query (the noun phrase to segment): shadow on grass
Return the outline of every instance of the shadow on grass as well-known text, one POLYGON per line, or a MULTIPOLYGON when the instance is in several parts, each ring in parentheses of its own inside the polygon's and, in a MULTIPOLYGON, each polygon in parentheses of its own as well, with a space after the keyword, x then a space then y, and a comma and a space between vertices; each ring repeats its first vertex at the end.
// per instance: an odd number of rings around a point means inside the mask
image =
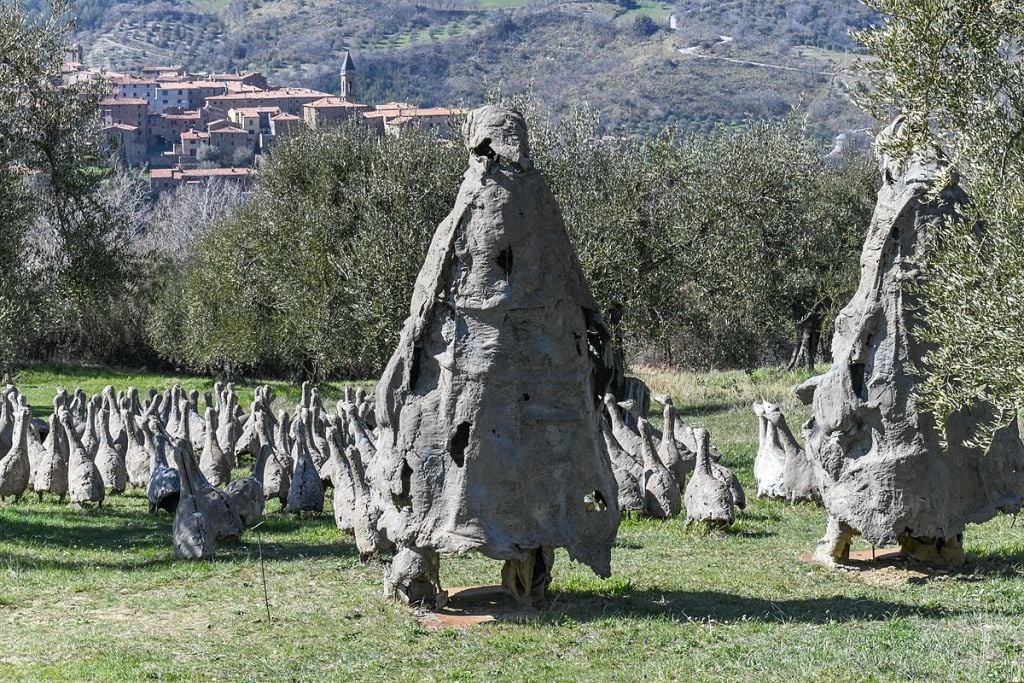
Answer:
POLYGON ((951 573, 952 578, 962 581, 978 581, 990 578, 1006 578, 1017 579, 1024 578, 1024 550, 1015 550, 1014 552, 998 553, 968 554, 964 565, 951 573))
POLYGON ((0 563, 15 572, 26 570, 53 571, 67 571, 104 570, 127 571, 157 570, 172 566, 177 561, 172 557, 169 545, 166 555, 156 555, 146 558, 116 555, 104 559, 88 558, 57 558, 42 556, 36 556, 26 553, 0 553, 0 563))
POLYGON ((774 600, 734 595, 714 591, 696 592, 651 590, 628 591, 613 597, 590 592, 555 592, 549 606, 536 612, 530 619, 545 622, 558 622, 568 618, 578 621, 591 621, 609 618, 662 619, 703 622, 743 622, 827 624, 836 622, 883 621, 898 617, 912 617, 928 619, 943 619, 956 616, 959 611, 938 607, 928 607, 885 600, 839 596, 806 599, 774 600))
MULTIPOLYGON (((170 555, 173 517, 164 513, 152 517, 144 511, 113 508, 76 510, 69 507, 44 509, 11 506, 3 509, 0 519, 0 542, 9 542, 15 552, 1 554, 26 566, 60 569, 97 568, 133 570, 162 566, 174 562, 170 555), (81 551, 89 554, 83 558, 50 557, 49 553, 63 550, 81 551), (32 554, 32 547, 41 548, 38 557, 32 554), (111 554, 109 558, 94 556, 97 552, 111 554)), ((359 557, 354 543, 338 537, 333 520, 329 515, 299 518, 277 514, 267 514, 261 527, 263 555, 267 560, 286 561, 330 557, 359 557), (292 540, 296 534, 319 534, 324 531, 335 538, 292 540)), ((239 541, 218 541, 218 561, 228 561, 258 557, 257 532, 248 529, 239 541)))
POLYGON ((730 536, 740 538, 755 538, 753 539, 775 537, 779 534, 774 531, 759 529, 755 529, 733 526, 721 530, 717 532, 725 536, 730 536))
POLYGON ((471 622, 477 617, 491 617, 500 622, 535 624, 562 624, 568 621, 581 623, 608 620, 664 620, 699 623, 734 623, 741 622, 818 624, 887 621, 899 617, 938 620, 957 616, 962 612, 941 607, 930 607, 885 600, 843 596, 774 600, 729 594, 715 591, 696 592, 658 589, 620 591, 612 595, 588 591, 553 591, 546 606, 536 609, 521 606, 496 586, 455 592, 442 612, 471 622))

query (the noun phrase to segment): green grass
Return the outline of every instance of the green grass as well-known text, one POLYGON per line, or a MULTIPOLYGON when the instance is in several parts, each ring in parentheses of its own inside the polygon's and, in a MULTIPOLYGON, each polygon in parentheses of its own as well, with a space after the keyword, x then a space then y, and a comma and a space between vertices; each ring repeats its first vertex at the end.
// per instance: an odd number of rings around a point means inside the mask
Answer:
MULTIPOLYGON (((141 493, 110 498, 102 510, 81 510, 33 500, 0 505, 0 679, 369 680, 609 680, 1010 680, 1024 677, 1024 530, 1011 528, 1007 517, 969 528, 965 540, 970 563, 963 574, 861 576, 809 566, 797 560, 823 532, 824 516, 820 508, 754 500, 730 531, 707 535, 687 528, 683 521, 625 520, 613 556, 613 578, 604 582, 558 553, 552 605, 525 621, 438 632, 423 629, 409 611, 380 598, 382 565, 360 563, 350 537, 339 535, 329 514, 295 520, 270 507, 262 537, 273 622, 265 621, 256 535, 250 531, 236 546, 221 546, 215 562, 196 564, 172 560, 169 517, 147 517, 141 493)), ((748 403, 761 396, 782 403, 795 431, 808 412, 790 397, 789 388, 805 376, 777 372, 677 374, 640 369, 656 391, 671 390, 686 421, 706 426, 750 492, 757 427, 748 403)), ((108 383, 162 386, 173 379, 202 388, 205 380, 106 371, 48 369, 23 372, 20 380, 33 401, 48 399, 55 384, 79 383, 91 392, 108 383)), ((448 586, 494 583, 500 563, 471 555, 443 561, 442 580, 448 586)), ((278 388, 293 401, 297 388, 278 388)))

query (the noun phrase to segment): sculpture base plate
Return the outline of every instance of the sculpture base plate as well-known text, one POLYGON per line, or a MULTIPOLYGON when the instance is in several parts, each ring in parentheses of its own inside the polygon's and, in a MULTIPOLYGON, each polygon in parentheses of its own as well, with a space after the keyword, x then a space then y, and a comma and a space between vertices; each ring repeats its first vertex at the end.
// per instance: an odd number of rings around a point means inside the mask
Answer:
MULTIPOLYGON (((897 587, 909 584, 923 584, 936 577, 949 574, 948 570, 930 568, 915 561, 902 553, 899 547, 894 548, 880 548, 855 551, 850 551, 849 562, 830 565, 834 569, 840 571, 861 582, 874 587, 897 587)), ((801 561, 822 566, 814 560, 812 553, 806 553, 800 556, 801 561)))
MULTIPOLYGON (((877 548, 873 551, 869 550, 850 551, 849 556, 849 563, 837 564, 837 568, 842 566, 855 567, 867 564, 876 564, 901 559, 905 557, 899 547, 893 548, 877 548)), ((799 557, 802 562, 813 564, 818 564, 813 557, 813 553, 804 553, 799 557)))
POLYGON ((441 608, 419 612, 417 616, 420 625, 429 630, 464 629, 491 623, 521 620, 537 613, 534 609, 521 605, 500 586, 473 586, 448 589, 447 603, 441 608))

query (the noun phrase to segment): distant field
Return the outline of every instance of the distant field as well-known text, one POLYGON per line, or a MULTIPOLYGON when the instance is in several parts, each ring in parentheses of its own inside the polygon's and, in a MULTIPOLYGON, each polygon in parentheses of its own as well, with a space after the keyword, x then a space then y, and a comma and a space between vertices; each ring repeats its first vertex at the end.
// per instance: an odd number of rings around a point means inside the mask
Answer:
MULTIPOLYGON (((360 563, 351 538, 338 533, 329 514, 295 519, 269 506, 262 538, 273 621, 266 623, 256 534, 250 531, 238 545, 219 547, 216 562, 195 564, 172 560, 169 516, 148 517, 142 493, 110 498, 102 510, 75 510, 51 501, 0 505, 0 680, 136 680, 488 680, 545 681, 702 680, 842 681, 851 680, 1020 680, 1024 673, 1024 532, 1004 517, 967 530, 968 565, 962 574, 928 574, 897 566, 860 574, 811 567, 796 558, 812 549, 825 524, 819 507, 754 500, 731 530, 710 535, 687 528, 683 521, 624 520, 613 555, 613 579, 602 581, 558 552, 551 605, 525 620, 458 631, 426 631, 408 610, 380 598, 382 565, 360 563)), ((686 421, 705 426, 752 495, 751 463, 756 450, 756 424, 748 403, 762 396, 782 403, 795 430, 808 412, 795 404, 789 388, 808 375, 777 372, 682 374, 640 369, 656 391, 671 391, 686 421)), ((207 388, 209 380, 118 371, 53 369, 21 373, 22 386, 33 401, 47 401, 57 384, 95 391, 107 383, 163 386, 179 378, 186 387, 207 388)), ((484 584, 498 580, 499 563, 473 555, 443 561, 442 580, 448 586, 484 584)), ((277 384, 280 394, 294 400, 298 387, 277 384)))
POLYGON ((832 62, 844 69, 852 67, 858 59, 871 59, 870 57, 850 52, 843 52, 821 48, 813 46, 797 46, 794 49, 798 56, 832 62))
POLYGON ((652 0, 637 0, 637 7, 628 11, 627 14, 633 15, 638 14, 647 14, 653 18, 667 22, 668 17, 672 14, 674 8, 674 4, 652 0))
POLYGON ((523 7, 528 4, 529 0, 477 0, 478 6, 482 9, 511 9, 523 7))
POLYGON ((227 9, 231 0, 191 0, 192 5, 199 11, 214 13, 218 13, 227 9))

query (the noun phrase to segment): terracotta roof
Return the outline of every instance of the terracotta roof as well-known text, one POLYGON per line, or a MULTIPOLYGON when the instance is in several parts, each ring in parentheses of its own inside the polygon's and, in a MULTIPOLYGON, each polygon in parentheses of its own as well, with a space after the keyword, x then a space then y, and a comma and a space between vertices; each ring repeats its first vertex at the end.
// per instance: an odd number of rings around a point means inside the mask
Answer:
POLYGON ((340 108, 353 109, 366 108, 367 105, 352 103, 337 97, 329 96, 304 105, 304 107, 319 108, 340 108))
POLYGON ((119 123, 113 123, 110 125, 105 127, 105 130, 114 129, 120 130, 128 132, 133 132, 138 130, 138 127, 127 124, 119 123))
POLYGON ((329 93, 324 93, 319 91, 306 88, 281 88, 283 89, 270 90, 248 93, 230 93, 206 98, 210 101, 227 102, 272 99, 311 97, 321 98, 330 97, 329 93))
POLYGON ((227 126, 211 130, 210 129, 210 133, 225 134, 238 134, 249 135, 246 131, 233 126, 227 126))
POLYGON ((190 169, 178 171, 183 178, 197 177, 240 177, 249 175, 253 169, 232 167, 230 168, 190 169))
POLYGON ((197 178, 220 177, 244 177, 249 175, 253 169, 245 168, 234 168, 184 169, 177 167, 168 169, 153 169, 150 174, 152 179, 181 180, 186 182, 190 179, 197 178))
POLYGON ((445 117, 461 115, 466 113, 466 109, 438 108, 419 108, 375 110, 361 113, 363 117, 369 119, 384 118, 386 124, 404 124, 416 118, 429 117, 445 117))
POLYGON ((271 117, 271 120, 276 121, 296 121, 300 120, 300 117, 290 114, 286 112, 281 113, 271 117))
POLYGON ((236 73, 232 74, 228 73, 216 74, 211 74, 207 77, 212 80, 236 81, 240 81, 246 78, 257 76, 257 77, 262 75, 260 72, 246 71, 244 72, 236 73))
POLYGON ((207 132, 191 130, 192 131, 186 131, 181 134, 181 140, 196 140, 209 139, 211 134, 207 132))
POLYGON ((420 108, 401 111, 401 115, 413 117, 442 116, 453 116, 465 114, 467 110, 463 109, 436 107, 432 108, 420 108))
POLYGON ((159 84, 160 89, 171 90, 187 90, 210 89, 224 89, 226 86, 222 83, 211 81, 161 81, 159 84))
POLYGON ((234 93, 243 93, 264 92, 263 88, 254 85, 246 84, 239 82, 227 81, 222 84, 228 91, 234 93))
POLYGON ((226 127, 231 127, 232 124, 225 119, 218 119, 213 121, 212 121, 207 124, 207 130, 211 131, 226 127))
POLYGON ((280 112, 280 108, 275 106, 271 107, 267 106, 262 107, 256 106, 258 107, 250 107, 234 108, 230 111, 238 112, 244 116, 260 115, 258 114, 280 112))
POLYGON ((157 85, 157 81, 152 79, 144 78, 138 78, 130 76, 122 76, 120 77, 107 79, 109 82, 115 85, 157 85))
POLYGON ((104 107, 109 106, 127 105, 140 106, 148 106, 148 100, 141 98, 118 98, 105 98, 100 102, 100 106, 104 107))

